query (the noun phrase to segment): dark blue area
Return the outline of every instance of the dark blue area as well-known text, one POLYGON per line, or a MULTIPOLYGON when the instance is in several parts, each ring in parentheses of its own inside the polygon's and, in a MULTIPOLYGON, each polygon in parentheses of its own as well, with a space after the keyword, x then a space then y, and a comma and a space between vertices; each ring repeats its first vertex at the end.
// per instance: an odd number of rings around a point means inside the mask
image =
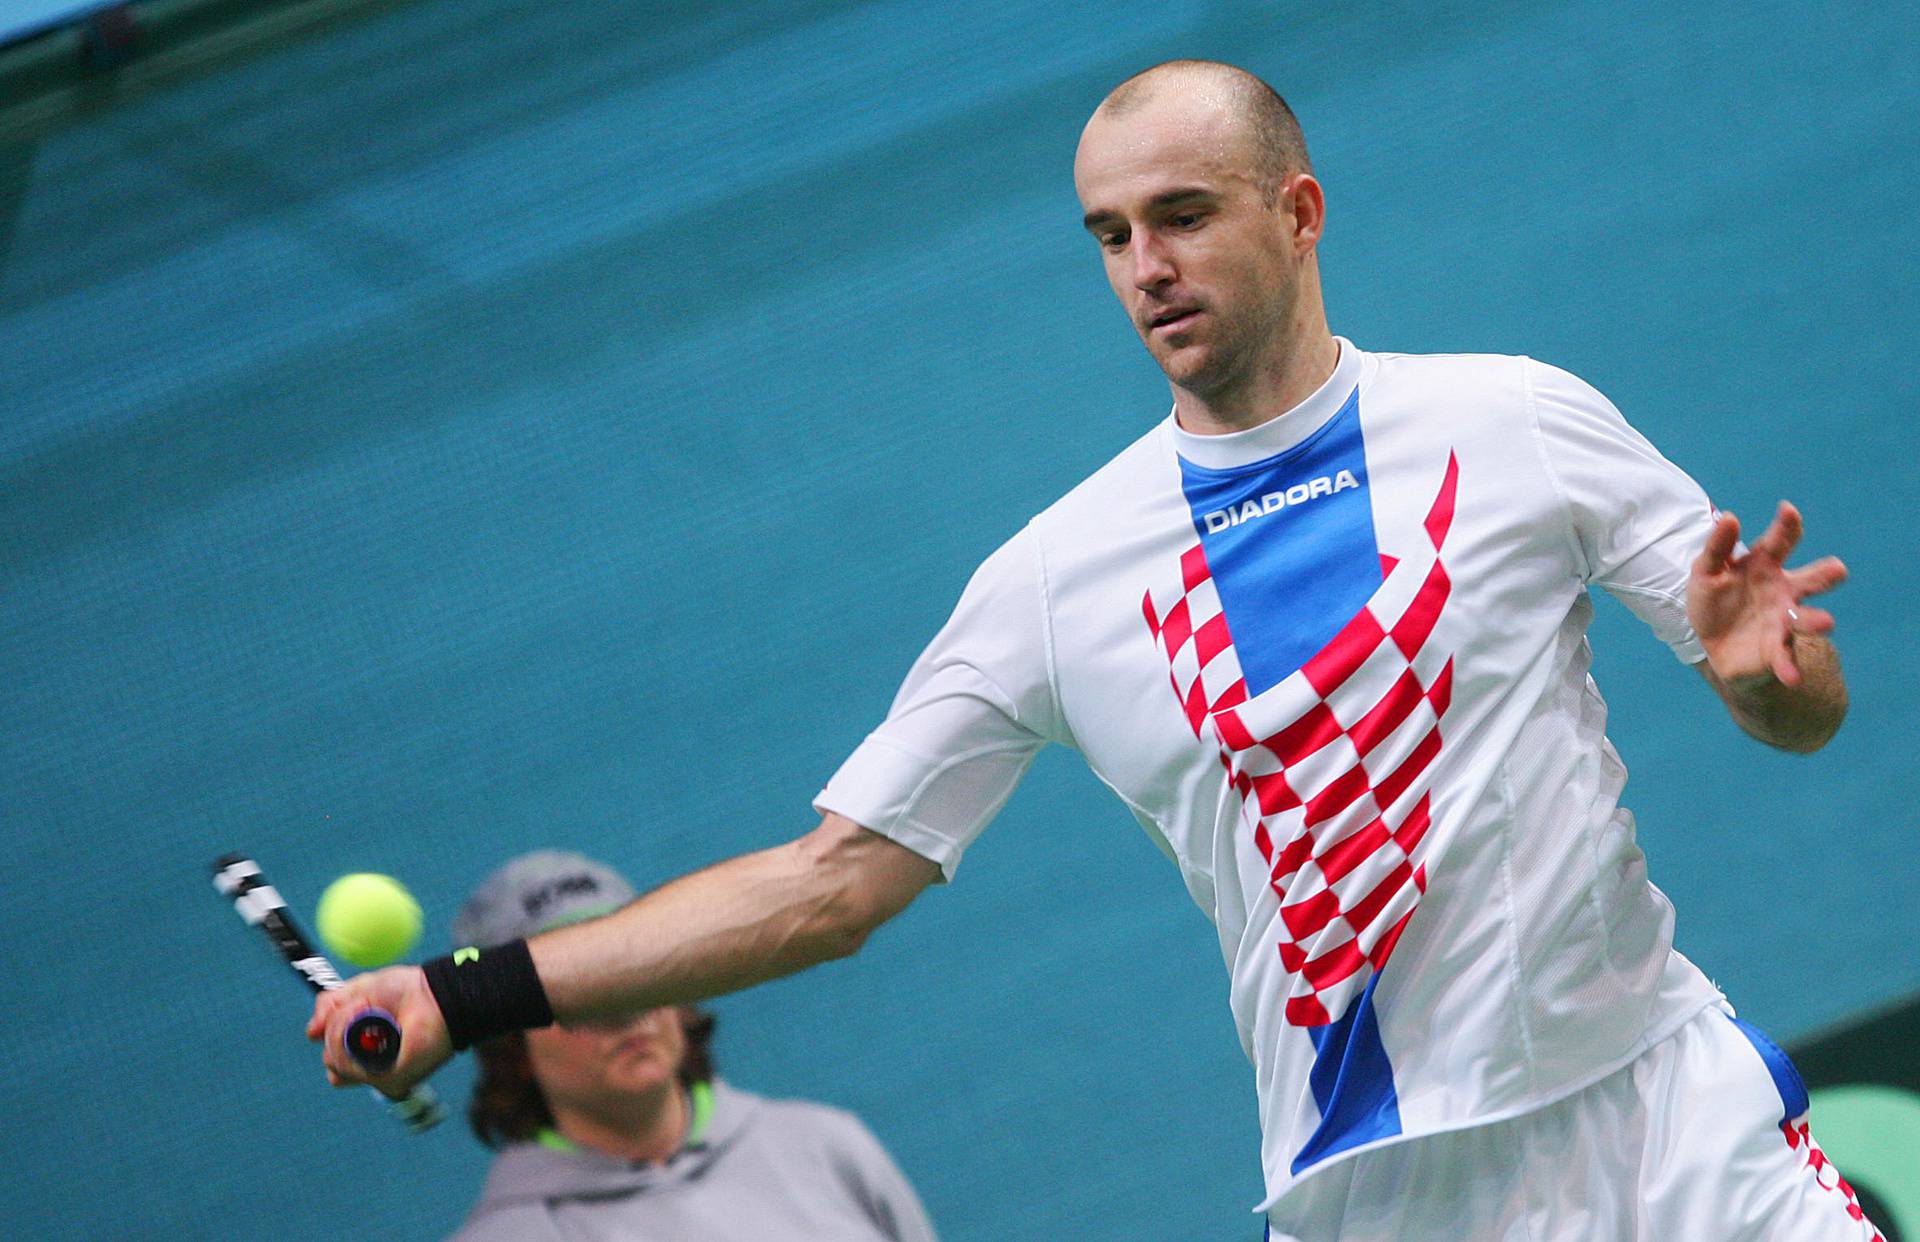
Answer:
POLYGON ((1311 1089, 1322 1116, 1321 1123, 1294 1159, 1291 1169, 1296 1174, 1335 1153, 1402 1131, 1392 1066, 1380 1035, 1373 997, 1381 975, 1375 972, 1360 996, 1336 1022, 1309 1031, 1317 1053, 1310 1077, 1311 1089))
POLYGON ((1181 460, 1183 487, 1204 546, 1250 694, 1257 695, 1291 675, 1337 634, 1379 587, 1382 577, 1374 529, 1357 390, 1330 421, 1301 444, 1267 459, 1229 470, 1210 469, 1181 460))
POLYGON ((1764 1062, 1781 1097, 1784 1111, 1782 1121, 1792 1121, 1806 1114, 1810 1106, 1809 1092, 1801 1076, 1786 1052, 1756 1027, 1740 1018, 1729 1015, 1730 1019, 1748 1040, 1764 1062))

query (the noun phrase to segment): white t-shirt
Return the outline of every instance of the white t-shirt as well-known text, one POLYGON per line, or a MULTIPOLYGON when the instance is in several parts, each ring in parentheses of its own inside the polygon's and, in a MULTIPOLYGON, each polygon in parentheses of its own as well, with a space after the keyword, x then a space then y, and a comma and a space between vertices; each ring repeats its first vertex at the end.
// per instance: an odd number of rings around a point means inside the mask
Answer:
POLYGON ((939 862, 947 877, 1047 741, 1074 746, 1178 866, 1193 899, 1217 926, 1240 1039, 1256 1070, 1269 1207, 1300 1177, 1367 1147, 1522 1114, 1598 1080, 1677 1028, 1719 993, 1671 944, 1672 906, 1648 881, 1630 815, 1616 804, 1626 772, 1604 734, 1605 707, 1588 673, 1589 584, 1611 590, 1687 663, 1704 658, 1684 612, 1686 573, 1712 522, 1706 495, 1579 378, 1525 357, 1366 354, 1342 339, 1335 374, 1298 408, 1244 433, 1195 437, 1169 417, 1029 524, 980 566, 951 618, 912 668, 885 722, 846 760, 816 802, 939 862))

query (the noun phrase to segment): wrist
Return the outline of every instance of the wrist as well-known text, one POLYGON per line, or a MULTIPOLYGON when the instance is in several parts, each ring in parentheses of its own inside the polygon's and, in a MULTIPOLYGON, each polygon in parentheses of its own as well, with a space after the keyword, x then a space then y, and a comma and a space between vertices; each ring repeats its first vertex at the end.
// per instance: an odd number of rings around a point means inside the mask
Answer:
POLYGON ((502 1034, 552 1024, 554 1016, 544 988, 538 976, 526 940, 520 939, 486 949, 462 948, 451 955, 430 960, 420 967, 444 1021, 454 1051, 502 1034))

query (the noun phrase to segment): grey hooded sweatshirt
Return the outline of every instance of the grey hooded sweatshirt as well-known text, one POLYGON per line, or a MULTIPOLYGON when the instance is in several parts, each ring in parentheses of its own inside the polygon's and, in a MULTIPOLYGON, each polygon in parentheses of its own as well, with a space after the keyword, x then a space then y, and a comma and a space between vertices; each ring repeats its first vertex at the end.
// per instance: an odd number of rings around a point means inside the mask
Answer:
POLYGON ((559 1149, 533 1142, 510 1145, 495 1157, 479 1201, 453 1242, 936 1242, 936 1236, 917 1196, 874 1135, 851 1113, 808 1102, 766 1099, 714 1082, 712 1115, 704 1131, 663 1165, 639 1164, 585 1148, 559 1149))

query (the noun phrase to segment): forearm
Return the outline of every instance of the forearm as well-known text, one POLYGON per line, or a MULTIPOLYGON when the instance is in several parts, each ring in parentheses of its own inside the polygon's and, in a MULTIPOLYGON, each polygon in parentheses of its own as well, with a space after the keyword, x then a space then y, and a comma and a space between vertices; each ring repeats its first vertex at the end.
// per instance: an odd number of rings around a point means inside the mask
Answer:
POLYGON ((399 1063, 378 1075, 379 1089, 397 1099, 459 1049, 518 1027, 636 1011, 718 995, 854 952, 877 925, 896 914, 941 873, 937 864, 838 815, 828 814, 816 830, 787 845, 737 858, 671 883, 606 917, 486 951, 463 950, 420 966, 393 967, 364 974, 317 997, 306 1036, 321 1043, 330 1081, 340 1086, 375 1080, 346 1050, 346 1028, 354 1015, 370 1007, 393 1013, 405 1037, 399 1063))
POLYGON ((1848 696, 1836 649, 1824 636, 1803 635, 1795 637, 1794 658, 1802 676, 1799 686, 1789 686, 1771 676, 1745 678, 1735 682, 1722 681, 1705 662, 1699 666, 1727 706, 1736 723, 1751 736, 1775 748, 1808 754, 1822 746, 1836 733, 1847 711, 1848 696))
POLYGON ((938 872, 936 867, 896 844, 832 816, 819 829, 793 842, 729 860, 664 885, 607 918, 547 933, 530 942, 535 966, 559 1021, 695 1001, 737 990, 854 953, 878 924, 899 911, 938 872))

